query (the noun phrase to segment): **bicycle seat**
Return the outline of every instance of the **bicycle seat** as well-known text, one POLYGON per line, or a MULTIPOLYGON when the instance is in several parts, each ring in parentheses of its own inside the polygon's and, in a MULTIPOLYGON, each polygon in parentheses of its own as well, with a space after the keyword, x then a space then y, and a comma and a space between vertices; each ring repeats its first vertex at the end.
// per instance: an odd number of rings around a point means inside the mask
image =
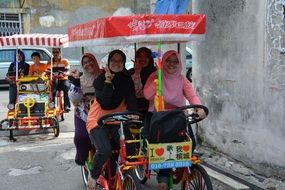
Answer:
POLYGON ((146 121, 145 119, 144 127, 141 133, 143 137, 148 139, 149 142, 154 143, 177 142, 184 141, 187 131, 187 127, 191 124, 197 123, 205 118, 199 118, 199 116, 196 112, 196 109, 203 109, 206 115, 208 115, 208 108, 202 105, 188 105, 176 109, 165 111, 149 113, 146 116, 146 121))

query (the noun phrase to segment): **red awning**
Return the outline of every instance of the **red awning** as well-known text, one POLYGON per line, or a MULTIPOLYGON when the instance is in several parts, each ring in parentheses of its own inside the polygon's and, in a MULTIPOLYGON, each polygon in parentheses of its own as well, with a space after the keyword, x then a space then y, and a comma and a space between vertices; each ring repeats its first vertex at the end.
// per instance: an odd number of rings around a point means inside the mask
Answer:
POLYGON ((68 36, 69 40, 68 45, 70 47, 93 46, 127 45, 126 44, 149 42, 156 42, 159 40, 163 42, 185 42, 195 40, 195 41, 204 39, 206 22, 206 16, 201 14, 193 15, 188 14, 182 15, 156 15, 149 14, 145 15, 115 16, 97 19, 89 22, 72 26, 68 28, 68 36))

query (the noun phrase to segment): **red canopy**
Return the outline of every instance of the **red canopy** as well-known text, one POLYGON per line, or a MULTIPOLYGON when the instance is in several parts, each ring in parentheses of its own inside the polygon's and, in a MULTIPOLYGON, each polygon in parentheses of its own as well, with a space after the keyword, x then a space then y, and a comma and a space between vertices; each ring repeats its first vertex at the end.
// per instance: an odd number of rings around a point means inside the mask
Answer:
POLYGON ((68 47, 93 46, 119 45, 144 42, 156 42, 159 40, 165 42, 184 42, 192 40, 200 40, 204 39, 206 20, 205 15, 192 15, 188 14, 182 15, 156 15, 148 14, 146 15, 113 16, 111 17, 97 19, 86 23, 72 26, 68 28, 68 36, 69 38, 68 47))
POLYGON ((38 46, 45 47, 63 47, 64 45, 68 41, 67 34, 17 34, 10 36, 0 37, 0 47, 20 47, 35 46, 40 47, 38 46))

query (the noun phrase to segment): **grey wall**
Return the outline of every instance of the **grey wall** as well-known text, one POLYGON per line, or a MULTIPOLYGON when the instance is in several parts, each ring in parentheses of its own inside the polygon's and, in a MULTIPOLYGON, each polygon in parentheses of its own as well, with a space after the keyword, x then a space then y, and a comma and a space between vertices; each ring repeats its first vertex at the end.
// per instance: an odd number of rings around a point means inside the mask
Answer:
MULTIPOLYGON (((35 17, 39 19, 40 26, 31 28, 31 33, 61 33, 66 34, 68 29, 68 26, 86 22, 95 19, 108 16, 111 16, 112 14, 105 11, 100 8, 93 6, 80 6, 82 7, 78 7, 75 11, 60 10, 59 8, 58 10, 48 9, 50 7, 45 7, 46 11, 47 12, 45 16, 35 17)), ((63 51, 64 57, 71 59, 80 59, 81 55, 81 48, 65 48, 63 51)), ((93 52, 86 47, 85 48, 85 52, 90 52, 95 53, 97 52, 93 52)), ((99 56, 100 58, 100 55, 96 55, 99 56)), ((37 15, 32 15, 35 16, 37 15)))
MULTIPOLYGON (((67 30, 70 25, 73 25, 86 22, 92 20, 103 17, 112 16, 113 12, 109 12, 100 7, 95 6, 96 3, 91 4, 85 3, 81 3, 81 5, 77 5, 75 10, 72 11, 65 8, 61 9, 52 9, 48 6, 42 7, 41 9, 46 15, 38 17, 40 23, 40 27, 35 27, 31 29, 31 33, 44 33, 42 32, 51 33, 67 33, 67 30)), ((144 0, 140 1, 135 0, 128 4, 128 0, 122 0, 121 3, 117 2, 114 4, 118 6, 117 7, 111 2, 116 2, 108 0, 108 3, 110 3, 110 9, 115 10, 121 7, 128 8, 135 13, 145 13, 149 10, 149 6, 148 0, 144 0)), ((66 48, 62 51, 64 51, 64 56, 70 59, 81 59, 81 48, 66 48)), ((107 51, 98 52, 91 47, 84 47, 84 51, 93 53, 99 61, 109 52, 107 51)), ((36 9, 38 13, 40 9, 36 9)))
MULTIPOLYGON (((193 76, 194 84, 203 101, 210 108, 210 116, 204 121, 199 130, 199 135, 205 143, 253 167, 263 173, 270 174, 275 170, 274 174, 285 172, 285 94, 284 55, 280 56, 280 52, 276 53, 278 58, 274 61, 269 51, 274 45, 276 46, 283 41, 279 39, 281 30, 278 31, 272 27, 271 20, 268 19, 271 10, 276 7, 272 5, 278 1, 272 0, 200 0, 198 1, 193 1, 193 13, 203 13, 207 15, 207 26, 206 39, 204 42, 193 44, 193 76), (280 41, 274 41, 275 38, 280 41)), ((284 27, 284 21, 276 19, 275 22, 283 22, 284 27)), ((276 18, 280 16, 274 14, 276 18)))

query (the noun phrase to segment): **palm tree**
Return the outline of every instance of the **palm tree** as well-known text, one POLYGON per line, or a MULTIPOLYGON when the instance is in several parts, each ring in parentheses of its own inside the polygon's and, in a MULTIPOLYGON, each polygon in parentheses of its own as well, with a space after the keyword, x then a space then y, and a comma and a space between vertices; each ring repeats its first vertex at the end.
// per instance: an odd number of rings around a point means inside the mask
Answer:
POLYGON ((169 153, 169 159, 171 159, 171 155, 173 151, 173 145, 169 145, 167 146, 167 150, 169 153))

